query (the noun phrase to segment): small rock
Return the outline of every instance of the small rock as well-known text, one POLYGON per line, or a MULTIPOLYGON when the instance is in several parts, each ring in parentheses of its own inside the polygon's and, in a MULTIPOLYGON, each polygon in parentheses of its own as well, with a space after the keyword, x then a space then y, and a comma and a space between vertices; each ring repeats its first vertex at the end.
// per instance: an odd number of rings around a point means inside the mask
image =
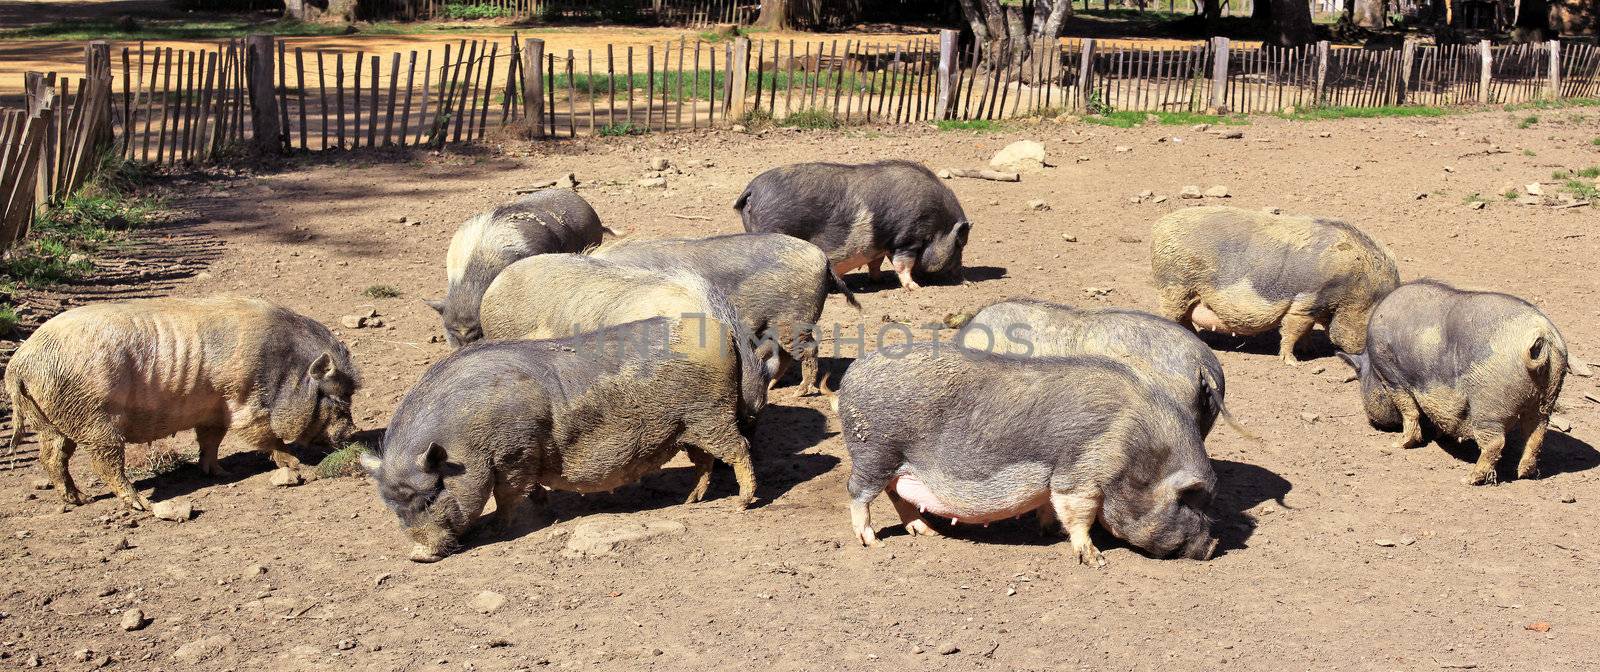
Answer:
POLYGON ((736 124, 731 127, 731 131, 738 133, 744 133, 748 131, 747 127, 741 124, 736 124))
POLYGON ((1543 195, 1541 183, 1535 182, 1533 183, 1528 183, 1524 188, 1525 193, 1532 196, 1539 196, 1543 195))
POLYGON ((259 565, 251 565, 245 568, 244 573, 244 577, 252 577, 266 574, 268 570, 265 566, 259 565))
POLYGON ((392 573, 386 573, 382 573, 373 578, 374 587, 380 587, 387 580, 392 577, 392 573))
POLYGON ((73 657, 77 662, 87 662, 93 658, 93 650, 86 648, 80 649, 74 652, 73 657))
POLYGON ((1078 241, 1078 239, 1075 235, 1066 233, 1062 233, 1061 238, 1065 241, 1074 243, 1078 241))
POLYGON ((667 186, 667 180, 663 177, 640 179, 636 184, 641 188, 650 188, 665 189, 667 186))
POLYGON ((682 535, 687 531, 685 525, 679 521, 666 519, 647 520, 601 520, 582 523, 574 528, 561 555, 573 559, 600 557, 614 554, 624 547, 658 537, 682 535))
POLYGON ((1203 192, 1204 197, 1217 198, 1228 198, 1230 195, 1227 187, 1223 185, 1215 185, 1208 188, 1203 192))
POLYGON ((1572 427, 1570 421, 1562 415, 1551 415, 1548 422, 1549 426, 1563 432, 1570 432, 1572 427))
POLYGON ((653 171, 665 171, 670 167, 671 163, 667 158, 661 157, 651 158, 649 162, 649 169, 653 171))
POLYGON ((1483 201, 1479 200, 1480 201, 1473 201, 1468 204, 1469 209, 1476 210, 1482 210, 1486 208, 1487 203, 1483 201))
POLYGON ((193 505, 187 498, 178 498, 154 503, 151 511, 154 517, 163 520, 179 522, 190 520, 193 513, 193 505))
POLYGON ((1022 140, 1010 144, 995 154, 989 163, 990 167, 996 170, 1007 172, 1033 172, 1043 169, 1046 164, 1045 146, 1040 142, 1029 140, 1022 140))
POLYGON ((353 639, 342 639, 336 643, 336 649, 343 651, 347 651, 356 648, 357 642, 353 639))
POLYGON ((42 659, 35 653, 30 653, 24 663, 26 667, 33 668, 37 668, 42 666, 42 659))
POLYGON ((1041 199, 1034 199, 1027 202, 1026 206, 1028 210, 1037 211, 1047 211, 1052 209, 1049 203, 1041 199))
POLYGON ((935 651, 940 655, 951 655, 960 651, 959 646, 952 642, 946 642, 939 645, 935 651))
POLYGON ((1162 203, 1168 200, 1168 197, 1165 195, 1156 195, 1152 200, 1153 203, 1162 203))
POLYGON ((1320 375, 1326 371, 1325 367, 1321 366, 1316 366, 1310 370, 1310 373, 1314 375, 1320 375))
POLYGON ((408 222, 409 217, 402 215, 397 217, 392 220, 396 223, 404 224, 408 222))
POLYGON ((344 328, 351 329, 359 329, 365 327, 367 323, 367 318, 357 315, 345 315, 340 318, 340 323, 344 328))
POLYGON ((564 189, 575 190, 578 184, 574 173, 567 173, 555 181, 554 187, 564 189))
POLYGON ((144 612, 139 609, 132 609, 123 613, 118 626, 123 630, 130 632, 139 630, 144 628, 149 622, 144 612))
POLYGON ((919 644, 915 644, 911 649, 913 654, 917 654, 919 655, 925 653, 926 649, 919 644))
POLYGON ((1328 138, 1332 137, 1332 133, 1325 131, 1319 133, 1317 137, 1324 138, 1328 138))
POLYGON ((274 471, 270 479, 270 484, 277 487, 290 487, 299 485, 304 483, 304 479, 297 470, 292 469, 288 467, 283 467, 274 471))
POLYGON ((1197 124, 1192 127, 1192 130, 1196 132, 1204 132, 1210 129, 1209 124, 1197 124))
MULTIPOLYGON (((1569 373, 1576 376, 1587 378, 1593 376, 1593 370, 1587 362, 1574 355, 1569 355, 1568 361, 1569 373)), ((36 485, 36 490, 38 481, 35 481, 36 485)))
POLYGON ((1427 192, 1417 192, 1413 195, 1415 200, 1423 200, 1429 197, 1427 192))
POLYGON ((1540 621, 1538 622, 1531 623, 1525 626, 1525 630, 1543 633, 1547 632, 1551 629, 1551 625, 1547 622, 1540 621))
POLYGON ((1242 139, 1244 135, 1243 131, 1234 130, 1229 131, 1224 131, 1219 133, 1218 137, 1221 139, 1242 139))
POLYGON ((1263 208, 1262 207, 1262 211, 1268 214, 1275 215, 1279 215, 1283 212, 1281 208, 1268 206, 1263 208))
POLYGON ((471 604, 472 608, 481 613, 488 614, 493 613, 501 608, 506 604, 508 600, 505 596, 495 592, 486 590, 478 593, 472 600, 471 604))
POLYGON ((1392 547, 1396 546, 1396 542, 1392 540, 1386 539, 1378 539, 1374 542, 1377 546, 1384 547, 1392 547))
POLYGON ((1307 423, 1317 423, 1320 419, 1320 415, 1315 413, 1307 412, 1301 412, 1299 416, 1301 420, 1307 423))
POLYGON ((1418 541, 1413 537, 1409 535, 1404 535, 1399 538, 1398 543, 1403 546, 1410 546, 1418 541))
POLYGON ((49 490, 54 487, 53 483, 48 479, 41 478, 33 480, 31 484, 32 489, 37 490, 49 490))
POLYGON ((960 329, 968 323, 975 317, 974 313, 965 310, 945 314, 942 321, 943 325, 950 329, 960 329))
POLYGON ((1114 147, 1114 151, 1118 153, 1122 153, 1131 152, 1133 148, 1130 146, 1122 145, 1114 147))
POLYGON ((1198 199, 1203 198, 1204 193, 1200 187, 1196 185, 1185 185, 1180 192, 1180 197, 1186 199, 1198 199))
POLYGON ((1443 171, 1447 173, 1455 173, 1455 168, 1451 166, 1444 166, 1443 171))
POLYGON ((385 326, 385 321, 380 318, 373 318, 368 320, 367 325, 369 327, 376 328, 380 328, 385 326))
POLYGON ((1150 190, 1145 190, 1136 195, 1141 199, 1149 199, 1154 197, 1154 192, 1150 190))
POLYGON ((1517 205, 1533 206, 1542 205, 1543 199, 1538 196, 1528 195, 1526 196, 1522 196, 1516 199, 1517 205))
POLYGON ((1561 497, 1559 501, 1562 503, 1567 504, 1575 503, 1577 501, 1575 496, 1570 494, 1566 494, 1561 497))
POLYGON ((182 662, 193 665, 221 654, 229 648, 234 642, 232 637, 224 635, 214 635, 189 642, 179 647, 173 655, 182 662))
POLYGON ((953 175, 949 169, 940 169, 937 174, 938 177, 942 179, 953 179, 953 175))

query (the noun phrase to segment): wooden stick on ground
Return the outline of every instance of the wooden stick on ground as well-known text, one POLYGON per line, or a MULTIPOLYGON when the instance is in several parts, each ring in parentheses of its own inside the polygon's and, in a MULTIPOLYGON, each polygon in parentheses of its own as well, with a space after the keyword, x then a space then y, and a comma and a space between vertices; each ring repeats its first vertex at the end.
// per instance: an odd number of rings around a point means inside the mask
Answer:
POLYGON ((953 168, 946 171, 951 177, 980 179, 1004 182, 1020 182, 1020 174, 1016 173, 1002 172, 983 169, 967 169, 953 168))

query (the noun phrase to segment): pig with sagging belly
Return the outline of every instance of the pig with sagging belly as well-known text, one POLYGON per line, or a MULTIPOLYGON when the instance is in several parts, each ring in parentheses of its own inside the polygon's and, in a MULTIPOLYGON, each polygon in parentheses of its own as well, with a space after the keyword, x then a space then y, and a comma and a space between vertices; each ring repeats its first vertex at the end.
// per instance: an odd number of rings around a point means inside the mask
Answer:
POLYGON ((1280 215, 1229 207, 1196 207, 1175 211, 1161 218, 1152 228, 1152 274, 1159 292, 1160 314, 1182 325, 1237 335, 1251 335, 1280 330, 1280 356, 1286 364, 1297 365, 1293 347, 1318 323, 1327 327, 1329 339, 1341 352, 1360 353, 1365 347, 1367 319, 1380 299, 1399 285, 1399 274, 1393 257, 1380 243, 1352 225, 1333 219, 1280 215))
POLYGON ((852 531, 864 545, 879 546, 868 505, 880 492, 887 495, 911 535, 935 535, 923 514, 949 517, 956 523, 984 523, 1036 512, 1046 530, 1065 530, 1078 561, 1098 567, 1106 563, 1088 535, 1095 521, 1117 536, 1157 557, 1209 558, 1216 544, 1207 512, 1216 480, 1199 431, 1183 407, 1168 394, 1146 384, 1127 366, 1102 356, 1026 357, 971 352, 940 344, 918 344, 872 353, 857 361, 845 374, 835 400, 851 462, 848 486, 852 531))

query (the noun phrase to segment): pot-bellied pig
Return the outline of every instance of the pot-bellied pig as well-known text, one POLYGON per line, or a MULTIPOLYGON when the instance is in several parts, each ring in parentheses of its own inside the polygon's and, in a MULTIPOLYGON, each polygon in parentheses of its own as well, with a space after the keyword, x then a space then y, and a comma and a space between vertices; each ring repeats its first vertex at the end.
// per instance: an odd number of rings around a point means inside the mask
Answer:
POLYGON ((755 477, 748 444, 738 429, 736 413, 745 362, 730 331, 709 340, 692 321, 657 317, 564 339, 484 342, 459 350, 430 368, 397 408, 383 442, 381 456, 363 454, 362 463, 376 480, 382 501, 397 514, 414 543, 411 560, 431 563, 451 553, 478 518, 492 493, 497 505, 491 525, 505 526, 529 497, 542 501, 545 488, 582 492, 605 492, 635 481, 657 469, 684 448, 696 466, 699 478, 687 501, 698 502, 706 493, 714 457, 732 466, 740 486, 734 508, 744 508, 754 499, 755 477))
POLYGON ((752 180, 733 205, 741 214, 746 232, 779 232, 811 242, 824 251, 836 272, 842 274, 866 264, 872 280, 878 279, 880 262, 888 256, 904 288, 918 288, 912 274, 952 280, 960 279, 963 250, 972 227, 954 194, 926 167, 909 161, 894 160, 865 164, 801 163, 768 170, 752 180))
POLYGON ((484 294, 481 313, 484 338, 499 340, 519 338, 543 339, 573 336, 599 329, 659 316, 688 321, 707 334, 726 329, 736 333, 740 356, 748 359, 741 368, 745 378, 740 407, 741 423, 749 429, 766 403, 766 388, 779 359, 770 346, 762 344, 759 351, 728 295, 701 276, 682 270, 651 270, 584 255, 568 254, 545 254, 523 259, 506 268, 484 294))
POLYGON ((620 239, 603 245, 592 252, 592 256, 642 268, 684 270, 700 275, 731 298, 743 323, 758 339, 774 341, 783 360, 772 381, 776 382, 796 358, 802 363, 801 395, 816 393, 817 351, 814 330, 831 287, 839 290, 849 304, 860 310, 860 304, 842 280, 831 270, 823 252, 811 243, 781 234, 734 234, 695 239, 634 240, 620 239))
POLYGON ((1203 438, 1209 434, 1219 413, 1241 434, 1250 435, 1233 421, 1224 404, 1225 379, 1222 367, 1212 350, 1191 332, 1169 320, 1140 311, 1121 308, 1079 308, 1030 299, 1001 301, 983 308, 959 332, 967 349, 1025 356, 1055 357, 1078 355, 1101 355, 1120 361, 1179 402, 1195 421, 1203 438))
POLYGON ((1496 467, 1506 446, 1523 451, 1516 472, 1519 479, 1536 475, 1539 452, 1568 367, 1566 345, 1553 323, 1534 306, 1518 298, 1498 293, 1459 290, 1433 280, 1408 282, 1388 295, 1374 310, 1367 331, 1366 352, 1342 356, 1358 373, 1365 410, 1372 425, 1382 429, 1398 429, 1403 433, 1393 446, 1406 449, 1423 442, 1421 419, 1425 417, 1443 434, 1476 442, 1481 454, 1465 483, 1476 485, 1496 481, 1496 467))
POLYGON ((1156 556, 1210 557, 1215 545, 1207 512, 1216 481, 1198 429, 1182 406, 1121 363, 1098 356, 1035 358, 969 352, 946 345, 925 343, 874 352, 857 361, 845 374, 835 400, 852 466, 847 483, 853 533, 866 545, 878 545, 868 506, 880 492, 887 494, 910 534, 935 534, 921 515, 928 513, 977 524, 1036 511, 1046 529, 1064 526, 1079 562, 1100 566, 1105 562, 1088 535, 1096 520, 1116 536, 1156 556))
POLYGON ((68 472, 68 461, 78 447, 88 451, 95 474, 130 507, 148 510, 150 502, 129 483, 124 471, 124 444, 154 441, 193 428, 200 446, 199 467, 206 474, 223 475, 216 456, 225 434, 234 432, 282 467, 297 468, 300 462, 285 450, 285 443, 336 444, 354 432, 350 404, 360 378, 345 349, 322 324, 274 304, 252 299, 217 297, 202 299, 153 299, 91 305, 70 310, 47 321, 17 350, 6 369, 6 384, 17 420, 11 446, 16 449, 25 425, 37 432, 41 445, 40 462, 68 504, 86 502, 68 472))
POLYGON ((1152 230, 1152 270, 1159 293, 1160 313, 1180 324, 1237 335, 1252 335, 1280 329, 1280 355, 1284 362, 1296 366, 1294 347, 1316 324, 1326 325, 1330 341, 1342 351, 1355 353, 1363 350, 1367 318, 1378 301, 1400 283, 1395 261, 1384 246, 1350 224, 1331 219, 1279 215, 1228 207, 1196 207, 1176 211, 1161 218, 1152 230))
POLYGON ((455 348, 482 338, 478 307, 483 293, 501 271, 519 259, 545 253, 576 253, 600 244, 610 230, 604 227, 595 211, 582 197, 567 189, 545 189, 528 194, 469 219, 454 233, 446 257, 448 292, 444 300, 427 300, 428 305, 440 313, 448 342, 455 348))

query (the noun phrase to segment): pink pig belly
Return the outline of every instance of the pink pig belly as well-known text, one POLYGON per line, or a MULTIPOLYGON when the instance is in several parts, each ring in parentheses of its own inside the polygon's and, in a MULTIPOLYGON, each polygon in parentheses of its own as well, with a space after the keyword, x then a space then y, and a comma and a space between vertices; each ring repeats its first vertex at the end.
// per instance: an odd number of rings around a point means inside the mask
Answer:
POLYGON ((889 483, 888 490, 926 514, 955 519, 959 523, 984 523, 1017 517, 1035 510, 1049 503, 1049 490, 1028 488, 1020 491, 1008 491, 999 496, 983 499, 975 498, 965 501, 953 496, 940 497, 925 483, 912 474, 905 473, 895 476, 889 483))
POLYGON ((1196 329, 1228 333, 1240 336, 1253 336, 1276 328, 1279 324, 1275 321, 1269 324, 1255 325, 1228 324, 1208 306, 1203 302, 1196 305, 1191 314, 1190 320, 1196 329))

